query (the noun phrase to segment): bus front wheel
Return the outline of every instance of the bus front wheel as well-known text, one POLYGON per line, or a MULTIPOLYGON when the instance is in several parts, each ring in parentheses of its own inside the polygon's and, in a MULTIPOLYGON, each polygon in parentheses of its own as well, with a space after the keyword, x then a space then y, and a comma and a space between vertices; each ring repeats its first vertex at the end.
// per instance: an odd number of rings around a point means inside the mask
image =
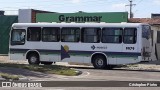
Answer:
POLYGON ((99 69, 105 69, 107 65, 107 63, 105 57, 101 55, 96 55, 98 56, 93 57, 93 64, 94 68, 99 69))
POLYGON ((29 64, 33 64, 38 65, 40 64, 39 57, 37 54, 30 54, 28 60, 29 64))

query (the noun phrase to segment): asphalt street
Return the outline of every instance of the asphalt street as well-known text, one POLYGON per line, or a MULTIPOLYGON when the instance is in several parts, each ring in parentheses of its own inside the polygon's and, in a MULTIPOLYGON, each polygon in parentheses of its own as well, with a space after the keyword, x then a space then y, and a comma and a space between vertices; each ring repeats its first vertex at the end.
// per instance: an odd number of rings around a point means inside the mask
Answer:
MULTIPOLYGON (((27 74, 27 79, 26 81, 61 81, 91 81, 91 84, 93 80, 93 82, 100 81, 106 81, 110 82, 115 81, 134 81, 149 81, 147 82, 154 81, 160 81, 160 72, 158 71, 149 71, 133 70, 121 69, 105 70, 95 69, 92 67, 75 67, 71 66, 71 68, 73 68, 77 70, 82 71, 82 74, 78 76, 65 76, 59 75, 47 74, 36 72, 32 72, 32 73, 28 71, 23 71, 31 74, 27 74), (36 75, 31 75, 34 74, 36 75)), ((77 87, 71 86, 73 87, 53 87, 35 88, 23 88, 26 89, 47 90, 82 90, 152 90, 159 90, 159 87, 124 87, 122 86, 118 87, 98 87, 92 86, 94 87, 77 87)), ((3 89, 12 89, 19 90, 20 88, 13 87, 11 88, 0 88, 3 89)), ((114 86, 115 83, 113 83, 113 86, 114 86)))

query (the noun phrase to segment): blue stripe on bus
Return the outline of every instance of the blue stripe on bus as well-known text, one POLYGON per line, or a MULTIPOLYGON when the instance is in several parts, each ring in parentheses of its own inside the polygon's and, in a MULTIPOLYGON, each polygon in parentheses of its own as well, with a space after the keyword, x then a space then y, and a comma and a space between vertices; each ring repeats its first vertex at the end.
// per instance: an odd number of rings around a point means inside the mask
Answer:
MULTIPOLYGON (((141 53, 137 52, 113 52, 105 51, 107 52, 101 51, 77 51, 71 50, 67 53, 72 54, 79 55, 83 54, 87 54, 90 55, 96 52, 101 52, 106 54, 107 55, 123 55, 126 56, 124 55, 129 56, 141 56, 141 53)), ((62 50, 52 50, 38 49, 33 49, 36 50, 41 53, 59 53, 60 55, 61 51, 62 50)), ((32 50, 30 49, 12 49, 11 47, 10 52, 13 53, 22 53, 23 52, 24 53, 28 51, 28 50, 32 50)))

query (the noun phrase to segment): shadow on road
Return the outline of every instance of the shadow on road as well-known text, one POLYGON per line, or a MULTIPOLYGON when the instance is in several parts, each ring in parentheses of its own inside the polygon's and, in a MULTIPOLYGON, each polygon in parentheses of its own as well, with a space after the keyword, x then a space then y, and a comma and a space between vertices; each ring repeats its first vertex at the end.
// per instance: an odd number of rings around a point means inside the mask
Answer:
POLYGON ((82 67, 83 66, 66 66, 70 68, 81 69, 96 69, 94 67, 90 67, 86 66, 82 67))

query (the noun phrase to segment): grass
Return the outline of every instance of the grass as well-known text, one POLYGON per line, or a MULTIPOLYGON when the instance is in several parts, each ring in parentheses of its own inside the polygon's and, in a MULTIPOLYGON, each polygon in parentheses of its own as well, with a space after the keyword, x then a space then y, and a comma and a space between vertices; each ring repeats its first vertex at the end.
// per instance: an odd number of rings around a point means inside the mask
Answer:
POLYGON ((28 70, 41 72, 51 74, 65 75, 68 76, 76 76, 77 74, 77 72, 73 69, 67 68, 69 67, 54 65, 35 65, 21 64, 7 63, 0 63, 0 67, 9 67, 18 68, 27 69, 28 70))
POLYGON ((0 76, 5 79, 7 80, 11 79, 12 80, 19 80, 20 76, 16 75, 12 75, 5 73, 0 73, 0 76))

